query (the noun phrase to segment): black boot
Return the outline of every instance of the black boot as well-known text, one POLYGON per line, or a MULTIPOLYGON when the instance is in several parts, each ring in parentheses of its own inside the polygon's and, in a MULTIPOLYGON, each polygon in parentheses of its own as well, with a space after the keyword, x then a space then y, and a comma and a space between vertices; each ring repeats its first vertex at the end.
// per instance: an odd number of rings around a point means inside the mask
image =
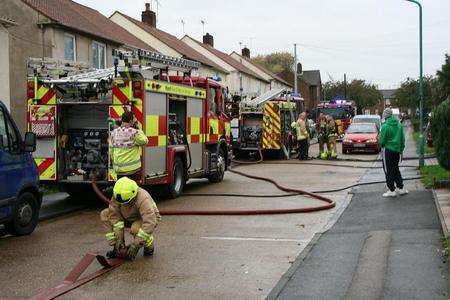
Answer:
POLYGON ((144 250, 143 255, 146 256, 152 256, 154 253, 155 248, 154 246, 154 242, 150 247, 144 246, 144 250))
POLYGON ((106 253, 106 257, 110 259, 113 259, 118 257, 116 249, 115 248, 111 250, 106 253))

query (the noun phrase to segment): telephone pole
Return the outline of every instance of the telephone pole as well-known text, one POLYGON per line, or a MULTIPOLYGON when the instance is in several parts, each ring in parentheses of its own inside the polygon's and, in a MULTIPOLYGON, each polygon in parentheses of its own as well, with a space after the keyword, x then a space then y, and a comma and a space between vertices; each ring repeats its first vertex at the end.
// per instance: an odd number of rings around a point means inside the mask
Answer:
POLYGON ((298 44, 294 43, 294 94, 297 94, 298 92, 298 84, 297 82, 298 78, 297 71, 298 73, 297 66, 297 45, 298 44))

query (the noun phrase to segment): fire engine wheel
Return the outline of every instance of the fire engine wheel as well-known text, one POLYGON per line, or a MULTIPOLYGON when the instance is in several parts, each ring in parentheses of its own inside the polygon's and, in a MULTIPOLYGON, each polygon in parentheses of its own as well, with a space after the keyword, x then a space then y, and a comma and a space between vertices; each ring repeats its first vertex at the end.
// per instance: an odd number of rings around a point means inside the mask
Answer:
POLYGON ((171 198, 176 198, 181 195, 182 192, 184 188, 185 182, 185 175, 184 166, 182 160, 178 157, 176 156, 174 161, 172 173, 173 174, 173 178, 172 182, 168 185, 168 196, 171 198))
POLYGON ((17 203, 14 209, 14 213, 13 220, 5 225, 7 232, 15 236, 31 234, 34 230, 38 222, 39 214, 39 208, 38 201, 35 195, 29 192, 25 192, 19 196, 17 203))
POLYGON ((225 155, 222 149, 219 149, 218 155, 217 158, 217 171, 208 177, 208 180, 212 183, 217 183, 222 181, 224 177, 226 166, 226 162, 225 155))

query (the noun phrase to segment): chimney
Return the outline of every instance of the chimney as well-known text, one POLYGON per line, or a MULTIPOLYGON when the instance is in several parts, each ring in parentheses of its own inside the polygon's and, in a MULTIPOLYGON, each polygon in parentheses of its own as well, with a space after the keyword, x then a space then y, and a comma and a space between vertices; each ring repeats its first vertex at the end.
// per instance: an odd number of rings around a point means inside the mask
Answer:
POLYGON ((250 49, 246 47, 245 46, 242 50, 242 56, 248 58, 250 58, 250 49))
POLYGON ((203 37, 203 43, 208 45, 212 47, 214 47, 214 40, 213 36, 208 33, 206 33, 203 37))
POLYGON ((150 3, 145 3, 145 11, 142 11, 141 18, 142 22, 152 27, 156 27, 156 13, 151 10, 150 3))

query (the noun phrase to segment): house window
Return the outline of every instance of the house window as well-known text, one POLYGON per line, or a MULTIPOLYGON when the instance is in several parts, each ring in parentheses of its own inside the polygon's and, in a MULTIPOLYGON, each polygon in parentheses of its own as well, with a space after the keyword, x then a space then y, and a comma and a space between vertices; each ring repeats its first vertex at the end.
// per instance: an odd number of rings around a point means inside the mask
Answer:
POLYGON ((99 69, 103 69, 105 68, 106 60, 106 48, 105 44, 100 43, 96 42, 92 42, 93 60, 93 67, 99 69))
POLYGON ((65 60, 75 61, 76 59, 76 41, 75 36, 69 34, 65 34, 64 37, 64 46, 65 44, 64 52, 64 56, 65 60))

